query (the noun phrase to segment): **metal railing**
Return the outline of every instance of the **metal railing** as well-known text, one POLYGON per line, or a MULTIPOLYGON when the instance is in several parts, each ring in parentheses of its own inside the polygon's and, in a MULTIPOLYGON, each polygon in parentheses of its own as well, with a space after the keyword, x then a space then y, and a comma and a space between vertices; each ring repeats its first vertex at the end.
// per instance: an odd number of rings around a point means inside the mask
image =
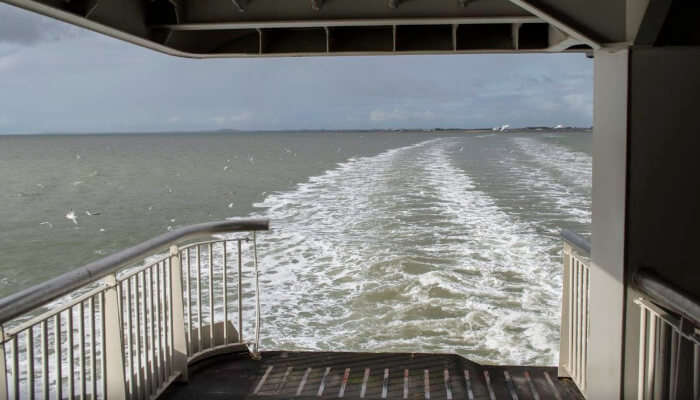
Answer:
POLYGON ((637 398, 641 400, 662 399, 700 399, 700 304, 682 294, 666 283, 649 273, 641 271, 635 275, 635 283, 644 296, 634 300, 640 308, 639 346, 637 378, 637 398))
POLYGON ((0 300, 0 398, 29 398, 134 399, 155 398, 174 381, 187 379, 187 365, 204 357, 240 346, 252 346, 252 352, 256 354, 259 338, 260 320, 258 276, 255 231, 268 229, 268 220, 238 219, 190 226, 173 231, 80 268, 54 279, 0 300), (243 335, 245 289, 254 292, 256 316, 254 341, 245 341, 243 335), (199 236, 235 232, 252 232, 252 236, 207 240, 178 247, 176 243, 199 236), (251 250, 254 282, 244 285, 244 253, 251 250), (170 249, 166 256, 151 256, 165 248, 170 249))
POLYGON ((589 330, 589 290, 590 274, 589 270, 590 256, 590 245, 586 239, 569 231, 562 231, 563 245, 563 284, 560 335, 559 376, 570 377, 578 387, 581 393, 585 393, 587 378, 587 357, 589 330))

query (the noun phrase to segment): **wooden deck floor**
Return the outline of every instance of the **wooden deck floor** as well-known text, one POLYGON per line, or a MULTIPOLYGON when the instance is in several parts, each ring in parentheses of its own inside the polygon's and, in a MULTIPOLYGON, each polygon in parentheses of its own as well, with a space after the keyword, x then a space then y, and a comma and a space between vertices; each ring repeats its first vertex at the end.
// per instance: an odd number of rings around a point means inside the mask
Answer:
POLYGON ((425 400, 480 399, 583 399, 571 381, 557 378, 555 367, 520 367, 482 366, 455 355, 376 353, 280 352, 263 352, 261 361, 253 360, 245 353, 220 356, 201 362, 191 369, 189 383, 175 384, 160 398, 171 400, 184 399, 320 399, 340 398, 355 399, 421 399, 425 400))

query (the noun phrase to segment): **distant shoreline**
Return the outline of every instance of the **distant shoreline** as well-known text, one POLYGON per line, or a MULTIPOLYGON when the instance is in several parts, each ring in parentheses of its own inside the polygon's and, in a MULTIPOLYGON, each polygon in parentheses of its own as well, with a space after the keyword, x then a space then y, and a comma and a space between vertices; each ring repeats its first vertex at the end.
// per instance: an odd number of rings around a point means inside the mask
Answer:
POLYGON ((524 132, 553 133, 554 132, 584 132, 588 133, 592 132, 593 127, 564 127, 560 128, 546 127, 524 127, 520 128, 509 128, 502 131, 489 128, 444 128, 422 129, 325 129, 303 130, 238 130, 230 129, 208 130, 184 131, 116 132, 97 132, 75 133, 62 132, 48 133, 10 133, 4 134, 0 133, 0 137, 31 137, 54 136, 97 136, 102 135, 107 136, 111 135, 116 136, 141 135, 180 135, 203 134, 240 134, 263 133, 380 133, 390 132, 399 133, 456 134, 478 134, 493 133, 502 134, 524 132))

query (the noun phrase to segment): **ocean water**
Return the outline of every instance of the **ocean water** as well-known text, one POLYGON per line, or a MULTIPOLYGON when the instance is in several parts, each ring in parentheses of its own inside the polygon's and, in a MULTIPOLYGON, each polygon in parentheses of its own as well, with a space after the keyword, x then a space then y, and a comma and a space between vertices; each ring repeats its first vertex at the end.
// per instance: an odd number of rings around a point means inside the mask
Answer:
POLYGON ((320 132, 0 137, 0 296, 6 295, 181 225, 238 216, 268 216, 273 230, 258 236, 263 310, 262 347, 268 349, 455 352, 480 362, 555 365, 558 355, 561 279, 561 242, 557 233, 564 228, 586 235, 590 233, 591 135, 585 132, 474 134, 371 132, 322 133, 320 132), (73 210, 76 222, 64 217, 73 210))

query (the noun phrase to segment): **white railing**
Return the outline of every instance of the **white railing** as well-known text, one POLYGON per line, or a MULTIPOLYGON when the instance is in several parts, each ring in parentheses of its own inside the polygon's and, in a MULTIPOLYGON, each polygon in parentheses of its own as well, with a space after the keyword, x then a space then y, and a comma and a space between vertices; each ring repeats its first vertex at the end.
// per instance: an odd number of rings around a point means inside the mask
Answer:
POLYGON ((156 398, 175 380, 187 380, 187 365, 209 355, 247 347, 256 355, 260 329, 259 294, 255 230, 267 229, 267 221, 239 220, 188 227, 127 250, 0 301, 0 398, 139 399, 156 398), (194 235, 251 231, 251 236, 198 242, 179 247, 173 241, 194 235), (244 312, 255 309, 254 341, 243 340, 244 312), (170 246, 168 254, 134 265, 133 258, 161 249, 164 243, 170 246), (244 285, 245 265, 252 267, 252 283, 244 285), (244 308, 244 299, 250 299, 254 291, 255 301, 244 308), (21 299, 40 299, 43 292, 47 301, 32 300, 30 305, 21 299), (75 290, 76 279, 83 283, 75 290), (114 264, 129 259, 128 263, 114 264), (249 261, 244 264, 244 254, 249 261))
POLYGON ((665 399, 700 399, 700 325, 697 318, 700 305, 678 293, 672 288, 652 275, 643 272, 636 275, 636 282, 643 295, 634 301, 639 307, 639 342, 637 376, 637 399, 642 400, 665 399), (665 306, 661 306, 655 301, 663 302, 665 306), (649 291, 648 297, 645 289, 649 291), (678 307, 673 311, 669 310, 678 307))
POLYGON ((582 393, 585 393, 587 378, 587 349, 589 333, 589 278, 590 246, 586 240, 568 231, 563 231, 562 236, 564 241, 563 246, 563 285, 560 336, 559 377, 570 377, 582 393))

